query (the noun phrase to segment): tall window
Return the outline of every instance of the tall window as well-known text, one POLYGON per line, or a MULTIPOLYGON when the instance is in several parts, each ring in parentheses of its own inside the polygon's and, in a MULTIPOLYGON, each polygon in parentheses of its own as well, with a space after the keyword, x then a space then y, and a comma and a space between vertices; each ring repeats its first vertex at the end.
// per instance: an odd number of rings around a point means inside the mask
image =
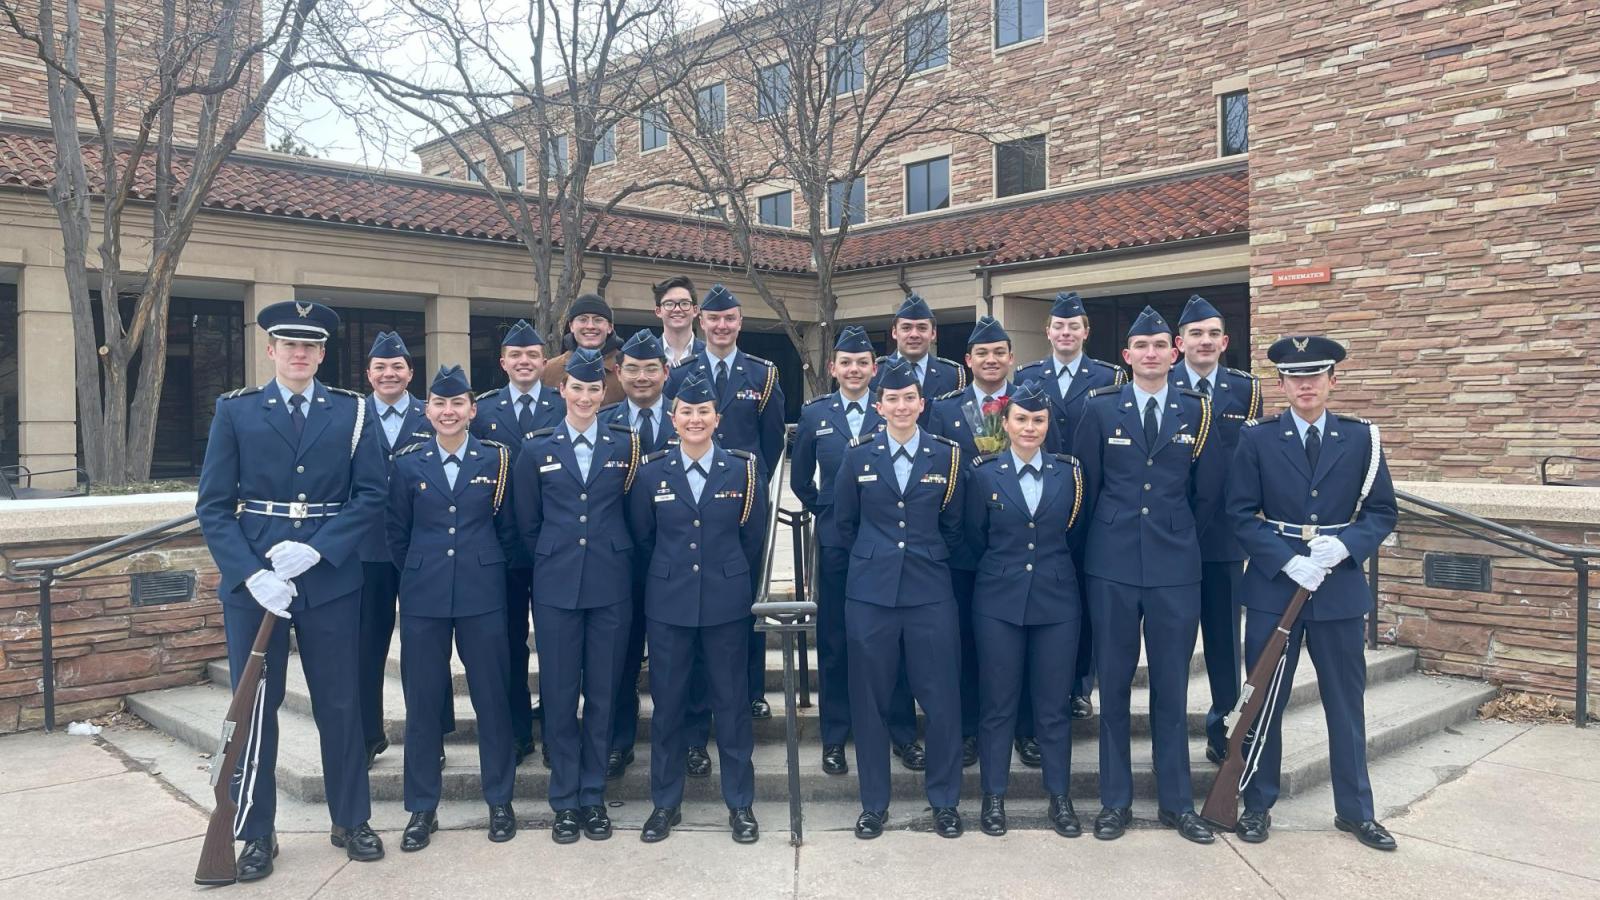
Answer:
POLYGON ((760 224, 782 227, 792 227, 792 191, 783 192, 767 195, 758 198, 758 212, 760 224))
POLYGON ((644 109, 640 118, 640 152, 647 152, 665 147, 668 141, 667 117, 664 108, 657 106, 644 109))
POLYGON ((948 42, 948 24, 947 13, 942 9, 909 17, 905 23, 905 64, 908 73, 914 73, 946 65, 949 61, 948 42))
POLYGON ((519 148, 506 153, 507 161, 506 172, 508 185, 513 188, 521 188, 526 182, 526 154, 524 148, 519 148))
POLYGON ((1037 135, 995 145, 996 194, 999 198, 1045 189, 1046 181, 1046 135, 1037 135))
POLYGON ((906 213, 917 213, 947 208, 950 202, 949 183, 949 157, 941 157, 905 165, 906 213))
POLYGON ((789 66, 785 61, 759 69, 758 77, 758 117, 762 119, 781 117, 787 110, 790 99, 791 82, 789 66))
POLYGON ((848 181, 836 181, 829 184, 828 225, 832 228, 839 228, 843 222, 855 225, 864 223, 866 219, 864 178, 858 177, 848 181))
POLYGON ((603 164, 615 161, 616 157, 616 128, 614 123, 601 134, 595 145, 594 156, 594 164, 603 164))
POLYGON ((831 46, 828 51, 828 64, 836 95, 846 94, 860 89, 864 86, 865 70, 865 42, 863 38, 858 38, 831 46))
POLYGON ((1237 91, 1221 95, 1219 99, 1219 110, 1221 145, 1220 150, 1222 156, 1241 154, 1248 151, 1248 116, 1247 91, 1237 91))
POLYGON ((721 133, 724 129, 726 118, 726 100, 725 85, 720 82, 700 88, 696 92, 696 108, 697 128, 701 134, 712 134, 721 133))
POLYGON ((714 203, 709 205, 703 206, 695 209, 694 213, 698 216, 705 218, 713 218, 726 221, 726 213, 724 207, 721 203, 714 203))
POLYGON ((484 159, 476 159, 468 166, 471 179, 486 185, 488 184, 486 172, 487 172, 485 161, 484 159))
POLYGON ((568 170, 568 141, 566 135, 551 135, 546 146, 546 164, 548 176, 552 178, 563 178, 568 170))
POLYGON ((995 46, 1001 48, 1040 37, 1044 34, 1045 0, 995 0, 995 46))

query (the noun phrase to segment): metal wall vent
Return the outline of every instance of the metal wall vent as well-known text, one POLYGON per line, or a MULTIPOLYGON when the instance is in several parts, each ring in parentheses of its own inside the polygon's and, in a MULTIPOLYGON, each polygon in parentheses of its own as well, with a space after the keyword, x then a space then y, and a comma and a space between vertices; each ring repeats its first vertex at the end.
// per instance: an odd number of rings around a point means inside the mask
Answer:
POLYGON ((1491 592, 1491 562, 1489 556, 1466 554, 1425 553, 1423 561, 1425 585, 1430 587, 1481 592, 1491 592))
POLYGON ((196 574, 193 570, 134 573, 131 577, 131 605, 136 607, 186 602, 195 600, 196 584, 196 574))

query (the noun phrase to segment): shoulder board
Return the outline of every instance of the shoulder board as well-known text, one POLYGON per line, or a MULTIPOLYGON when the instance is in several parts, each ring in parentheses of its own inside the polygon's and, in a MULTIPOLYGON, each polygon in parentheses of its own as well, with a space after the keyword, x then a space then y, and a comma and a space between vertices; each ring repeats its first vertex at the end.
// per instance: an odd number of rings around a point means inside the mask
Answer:
POLYGON ((641 460, 646 463, 665 458, 675 452, 676 448, 666 448, 649 453, 641 460))
POLYGON ((499 450, 509 449, 508 445, 502 442, 494 440, 480 438, 479 442, 484 445, 499 450))
POLYGON ((1093 397, 1120 393, 1121 389, 1121 385, 1109 385, 1091 389, 1087 396, 1093 397))
POLYGON ((740 355, 752 361, 772 368, 775 364, 763 358, 748 353, 740 349, 740 355))
POLYGON ((984 464, 1000 457, 1002 454, 998 453, 981 455, 973 459, 971 463, 975 468, 984 464))
POLYGON ((554 425, 537 429, 527 435, 527 439, 542 437, 555 433, 557 429, 554 425))
POLYGON ((940 362, 942 362, 954 368, 958 369, 962 368, 962 364, 951 359, 940 356, 934 358, 940 362))
POLYGON ((1104 368, 1113 370, 1118 369, 1118 366, 1108 362, 1093 358, 1088 358, 1088 361, 1104 368))
POLYGON ((815 397, 807 401, 802 405, 807 406, 814 405, 821 402, 829 400, 834 395, 831 393, 826 393, 815 397))
POLYGON ((1277 417, 1258 417, 1260 418, 1249 419, 1243 423, 1242 427, 1250 427, 1264 424, 1271 421, 1275 421, 1277 417))
POLYGON ((622 405, 624 401, 619 401, 603 406, 598 410, 598 414, 603 414, 608 413, 622 405))
POLYGON ((1070 466, 1077 467, 1081 465, 1075 456, 1069 454, 1059 453, 1055 453, 1051 455, 1058 461, 1070 466))
POLYGON ((877 356, 875 360, 876 364, 881 366, 888 361, 890 357, 887 355, 883 355, 881 356, 877 356))
POLYGON ((250 387, 244 387, 223 393, 220 399, 232 399, 257 393, 262 390, 262 386, 254 386, 250 387))
POLYGON ((614 431, 626 434, 633 434, 632 430, 628 425, 617 422, 609 422, 607 424, 610 429, 614 431))
POLYGON ((927 435, 937 441, 959 450, 960 445, 955 440, 939 435, 930 433, 927 435))
POLYGON ((340 394, 352 397, 358 400, 364 399, 364 395, 358 392, 352 390, 335 387, 327 387, 326 389, 331 393, 340 394))
POLYGON ((725 452, 731 456, 741 459, 747 460, 754 459, 754 454, 749 451, 735 448, 725 448, 725 452))
POLYGON ((874 432, 860 435, 851 440, 849 447, 857 447, 872 442, 878 434, 874 432))
POLYGON ((1372 425, 1371 420, 1357 416, 1340 413, 1334 413, 1335 418, 1346 421, 1356 422, 1367 425, 1372 425))
POLYGON ((965 387, 960 389, 954 390, 938 396, 933 399, 936 401, 942 401, 957 398, 965 391, 965 387))
POLYGON ((501 389, 497 388, 485 391, 479 394, 475 398, 475 400, 482 400, 499 394, 501 389))
POLYGON ((1044 367, 1045 360, 1037 360, 1018 367, 1013 377, 1018 382, 1022 381, 1021 373, 1044 367))
POLYGON ((1180 388, 1178 393, 1192 397, 1196 399, 1204 400, 1208 399, 1203 394, 1195 390, 1187 388, 1180 388))
MULTIPOLYGON (((427 445, 428 441, 419 441, 407 445, 399 450, 395 451, 395 456, 407 454, 422 448, 427 445)), ((480 441, 483 443, 490 443, 487 441, 480 441)))
POLYGON ((1250 372, 1228 367, 1226 370, 1231 374, 1238 377, 1249 379, 1256 379, 1257 376, 1250 372))

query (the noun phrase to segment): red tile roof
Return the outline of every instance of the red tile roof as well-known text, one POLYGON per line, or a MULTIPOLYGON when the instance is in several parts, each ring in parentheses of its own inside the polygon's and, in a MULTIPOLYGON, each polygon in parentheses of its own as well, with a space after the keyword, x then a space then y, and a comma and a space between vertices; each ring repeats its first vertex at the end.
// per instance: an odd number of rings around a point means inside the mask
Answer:
MULTIPOLYGON (((1248 179, 1242 168, 1045 198, 862 229, 846 239, 839 263, 842 270, 975 255, 983 265, 1027 261, 1109 249, 1145 246, 1204 236, 1248 233, 1248 179)), ((414 177, 385 175, 307 161, 237 156, 225 163, 206 202, 207 208, 514 243, 517 235, 487 195, 470 185, 452 185, 414 177)), ((739 254, 726 230, 713 220, 621 209, 605 217, 590 247, 592 251, 637 257, 740 267, 739 254)), ((0 186, 43 191, 53 179, 51 138, 36 131, 0 131, 0 186)), ((812 270, 809 244, 798 236, 770 233, 757 235, 757 255, 764 269, 801 274, 812 270)), ((138 195, 148 198, 154 177, 143 170, 138 195)), ((99 151, 85 150, 93 173, 99 151)))

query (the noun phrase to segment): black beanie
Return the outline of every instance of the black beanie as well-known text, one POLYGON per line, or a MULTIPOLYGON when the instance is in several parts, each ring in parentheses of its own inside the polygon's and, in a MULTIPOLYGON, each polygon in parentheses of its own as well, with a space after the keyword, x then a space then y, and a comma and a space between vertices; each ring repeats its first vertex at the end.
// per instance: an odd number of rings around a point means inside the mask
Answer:
POLYGON ((609 322, 614 322, 613 312, 611 308, 602 297, 593 293, 585 293, 578 296, 570 307, 567 322, 569 330, 573 320, 581 315, 600 315, 609 322))

